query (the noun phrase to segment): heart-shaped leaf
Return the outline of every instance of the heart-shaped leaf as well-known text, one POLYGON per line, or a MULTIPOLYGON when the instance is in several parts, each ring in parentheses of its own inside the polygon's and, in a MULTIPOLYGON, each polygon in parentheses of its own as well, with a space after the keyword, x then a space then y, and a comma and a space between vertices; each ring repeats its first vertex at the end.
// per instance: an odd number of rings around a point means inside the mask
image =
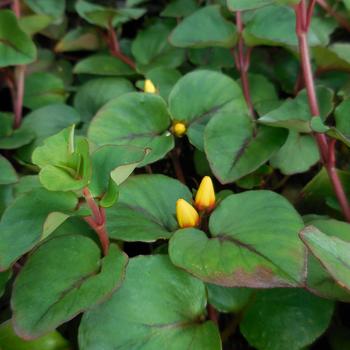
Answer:
POLYGON ((188 188, 176 180, 162 175, 138 175, 129 178, 125 183, 120 186, 120 193, 118 202, 112 207, 106 210, 107 222, 107 228, 109 235, 113 238, 126 241, 142 241, 151 242, 160 239, 168 239, 178 227, 175 215, 175 207, 177 199, 182 198, 188 201, 191 201, 192 196, 188 188))
POLYGON ((174 264, 188 271, 204 281, 224 286, 237 287, 267 288, 289 286, 297 286, 303 283, 305 266, 304 262, 305 250, 298 237, 298 233, 304 225, 298 214, 288 201, 276 193, 268 191, 250 191, 229 196, 221 202, 210 217, 209 226, 211 235, 209 239, 204 232, 197 229, 182 229, 177 231, 170 240, 169 251, 170 258, 174 264))
POLYGON ((49 214, 53 212, 59 212, 68 213, 73 211, 77 204, 77 198, 72 192, 52 192, 39 188, 18 196, 12 204, 8 206, 2 217, 0 224, 0 270, 8 268, 15 260, 35 246, 40 240, 42 236, 45 222, 49 214))
POLYGON ((236 31, 234 24, 225 19, 221 13, 221 9, 219 5, 212 5, 201 8, 182 20, 171 34, 169 39, 171 44, 178 47, 183 47, 200 48, 217 46, 230 48, 234 46, 237 39, 236 31))
POLYGON ((169 96, 169 109, 172 119, 176 121, 183 122, 187 127, 187 134, 191 143, 201 150, 203 150, 203 135, 204 129, 209 120, 216 118, 223 114, 242 115, 248 110, 239 85, 234 80, 223 74, 218 72, 207 70, 198 70, 185 75, 176 83, 169 96))
POLYGON ((172 265, 167 256, 156 255, 154 256, 143 256, 131 259, 127 269, 125 280, 121 288, 114 294, 110 300, 94 309, 85 313, 79 329, 79 347, 83 350, 89 350, 100 348, 107 350, 118 349, 132 350, 141 349, 147 350, 168 348, 170 350, 221 350, 220 338, 217 327, 210 321, 205 321, 206 291, 203 283, 172 265))
POLYGON ((51 331, 61 324, 69 320, 79 313, 106 299, 120 284, 124 276, 124 272, 128 257, 115 245, 111 245, 107 256, 100 260, 100 250, 96 243, 90 239, 79 235, 71 235, 53 238, 40 246, 28 260, 15 281, 11 302, 13 313, 13 319, 16 331, 23 338, 32 339, 51 331))
POLYGON ((89 140, 98 145, 114 144, 115 145, 130 145, 150 149, 150 153, 145 158, 141 165, 148 164, 160 159, 169 151, 174 147, 174 141, 172 136, 168 130, 170 123, 170 117, 163 99, 159 96, 153 94, 139 93, 127 93, 113 100, 100 109, 92 121, 88 132, 89 140))
POLYGON ((305 172, 309 170, 311 166, 317 163, 320 159, 319 152, 315 139, 310 135, 306 135, 300 134, 292 130, 290 130, 288 137, 284 145, 280 149, 270 160, 270 164, 275 168, 280 169, 283 174, 288 175, 305 172))
POLYGON ((228 183, 233 182, 251 173, 256 170, 270 159, 273 154, 282 146, 286 139, 287 135, 286 130, 267 127, 259 127, 256 131, 250 117, 246 114, 240 114, 234 115, 226 113, 214 118, 208 123, 204 134, 205 150, 211 169, 221 183, 228 183))
POLYGON ((24 32, 23 32, 18 23, 14 12, 7 10, 0 10, 0 21, 1 25, 0 30, 0 67, 4 67, 14 65, 21 65, 30 63, 34 61, 36 57, 36 47, 28 35, 24 32))
POLYGON ((92 75, 113 76, 126 76, 135 74, 134 70, 128 65, 117 58, 106 54, 95 54, 79 61, 74 67, 73 72, 76 74, 88 74, 92 75))
POLYGON ((90 121, 91 119, 102 106, 112 99, 117 97, 125 93, 135 91, 133 86, 128 80, 121 78, 106 77, 102 78, 97 78, 88 81, 78 88, 78 90, 74 98, 74 106, 81 115, 83 121, 86 122, 90 121))
POLYGON ((334 302, 319 298, 307 292, 300 289, 274 289, 261 291, 257 293, 253 301, 244 312, 243 320, 240 324, 240 329, 244 336, 253 347, 260 350, 279 350, 283 349, 294 350, 299 350, 312 343, 327 329, 332 318, 334 307, 334 302))

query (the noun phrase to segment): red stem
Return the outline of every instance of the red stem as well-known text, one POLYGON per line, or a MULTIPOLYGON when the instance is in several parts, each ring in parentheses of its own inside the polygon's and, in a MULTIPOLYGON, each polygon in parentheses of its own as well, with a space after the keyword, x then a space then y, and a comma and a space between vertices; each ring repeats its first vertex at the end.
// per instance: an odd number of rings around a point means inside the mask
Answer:
POLYGON ((183 183, 184 184, 186 184, 185 176, 184 175, 179 157, 179 152, 180 152, 178 148, 176 148, 169 153, 175 172, 177 179, 183 183))
POLYGON ((91 193, 86 186, 82 191, 84 197, 92 213, 92 215, 84 218, 87 223, 94 229, 97 234, 99 238, 104 255, 107 255, 109 247, 109 239, 105 224, 106 222, 105 212, 103 208, 99 207, 95 201, 91 193))
POLYGON ((250 63, 250 58, 251 50, 248 49, 246 53, 245 50, 243 35, 243 24, 240 10, 238 11, 236 13, 236 22, 238 37, 237 49, 237 53, 235 53, 235 61, 237 69, 240 73, 242 85, 243 94, 250 112, 250 114, 253 120, 255 119, 255 114, 253 104, 251 99, 249 83, 248 76, 248 71, 250 63))
POLYGON ((19 18, 21 15, 21 9, 19 0, 13 0, 12 5, 12 9, 14 12, 17 18, 19 18))
POLYGON ((121 60, 125 63, 129 65, 132 69, 136 69, 136 65, 134 61, 132 59, 125 55, 121 52, 119 42, 114 28, 110 23, 108 30, 108 40, 110 51, 111 54, 121 60))
POLYGON ((338 23, 339 25, 345 29, 350 32, 350 25, 346 17, 345 17, 341 14, 337 13, 325 0, 316 0, 317 4, 330 15, 334 17, 334 18, 338 23))
MULTIPOLYGON (((296 15, 296 33, 298 38, 300 55, 301 57, 301 64, 303 72, 303 76, 307 92, 310 110, 313 117, 320 115, 319 107, 316 94, 310 58, 307 36, 312 14, 310 6, 306 9, 305 0, 303 0, 295 7, 296 15)), ((334 141, 330 141, 330 144, 325 134, 318 133, 314 133, 314 136, 317 142, 322 161, 326 169, 335 193, 342 210, 344 216, 349 223, 350 221, 350 207, 343 187, 339 177, 335 166, 336 161, 335 154, 335 145, 334 141)))
POLYGON ((207 310, 209 319, 213 321, 216 325, 218 325, 219 319, 219 314, 217 310, 210 304, 207 305, 207 310))
POLYGON ((21 124, 22 119, 23 101, 24 94, 25 76, 26 67, 25 65, 21 65, 16 67, 16 97, 14 103, 14 128, 19 128, 21 124))

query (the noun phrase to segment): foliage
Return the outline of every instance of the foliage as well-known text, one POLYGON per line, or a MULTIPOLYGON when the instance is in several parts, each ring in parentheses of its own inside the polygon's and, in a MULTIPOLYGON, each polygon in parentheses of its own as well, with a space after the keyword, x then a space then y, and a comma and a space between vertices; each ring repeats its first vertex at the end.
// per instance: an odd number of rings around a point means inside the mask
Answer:
POLYGON ((344 350, 350 347, 349 311, 350 293, 350 120, 350 43, 350 1, 325 0, 172 0, 159 2, 146 0, 0 0, 0 350, 121 349, 125 350, 318 349, 344 350))

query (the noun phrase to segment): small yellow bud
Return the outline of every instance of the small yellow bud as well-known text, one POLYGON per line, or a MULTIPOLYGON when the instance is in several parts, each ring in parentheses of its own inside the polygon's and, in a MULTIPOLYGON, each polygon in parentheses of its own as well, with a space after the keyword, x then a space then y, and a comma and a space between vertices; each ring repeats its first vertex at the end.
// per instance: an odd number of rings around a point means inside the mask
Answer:
POLYGON ((186 125, 184 123, 180 122, 175 122, 172 126, 171 130, 174 135, 178 137, 181 137, 186 133, 187 129, 186 125))
POLYGON ((149 93, 153 93, 153 94, 157 92, 157 90, 153 83, 150 79, 146 79, 144 83, 144 92, 149 93))
POLYGON ((193 227, 198 226, 198 225, 200 221, 199 215, 195 208, 190 204, 182 198, 177 200, 176 205, 176 214, 178 223, 181 228, 193 227))
POLYGON ((195 197, 195 205, 198 210, 210 210, 214 208, 216 199, 215 198, 215 193, 212 181, 210 177, 209 176, 205 176, 202 180, 195 197))

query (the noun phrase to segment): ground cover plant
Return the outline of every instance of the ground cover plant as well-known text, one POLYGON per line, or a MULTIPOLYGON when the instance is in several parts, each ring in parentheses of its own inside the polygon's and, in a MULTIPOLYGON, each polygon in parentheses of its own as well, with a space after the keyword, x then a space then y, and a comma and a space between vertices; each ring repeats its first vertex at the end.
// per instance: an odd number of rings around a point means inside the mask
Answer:
POLYGON ((350 349, 350 151, 350 2, 346 0, 173 0, 169 1, 125 0, 0 0, 0 350, 185 350, 256 349, 261 350, 350 349))

